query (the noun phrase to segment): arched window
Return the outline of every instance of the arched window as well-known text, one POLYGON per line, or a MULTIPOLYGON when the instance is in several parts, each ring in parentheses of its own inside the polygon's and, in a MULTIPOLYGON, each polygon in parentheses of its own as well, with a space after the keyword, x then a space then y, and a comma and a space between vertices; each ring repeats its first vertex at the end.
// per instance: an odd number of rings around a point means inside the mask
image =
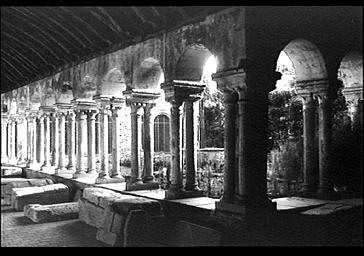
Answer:
POLYGON ((165 115, 161 114, 156 117, 154 121, 154 151, 157 152, 169 152, 170 150, 169 144, 170 138, 170 122, 169 118, 165 115))

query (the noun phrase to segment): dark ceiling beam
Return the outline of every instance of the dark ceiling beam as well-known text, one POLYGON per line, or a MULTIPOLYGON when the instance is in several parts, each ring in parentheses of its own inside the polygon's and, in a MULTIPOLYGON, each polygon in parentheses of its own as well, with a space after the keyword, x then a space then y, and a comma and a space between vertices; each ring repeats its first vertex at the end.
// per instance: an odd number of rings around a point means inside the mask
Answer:
MULTIPOLYGON (((92 47, 94 43, 92 39, 90 39, 84 31, 77 26, 74 26, 74 22, 73 24, 69 19, 65 18, 64 19, 65 15, 61 15, 51 7, 44 7, 48 10, 55 16, 59 18, 63 23, 67 24, 77 31, 77 32, 80 35, 88 42, 89 46, 88 49, 92 49, 90 47, 92 47)), ((58 8, 58 11, 65 13, 63 12, 65 11, 60 8, 58 8)), ((64 13, 67 15, 69 14, 64 13)))
POLYGON ((186 20, 190 18, 190 17, 183 8, 179 7, 168 7, 171 9, 177 12, 181 15, 183 20, 186 20))
MULTIPOLYGON (((51 23, 54 24, 55 28, 57 28, 57 27, 66 32, 64 36, 68 39, 67 35, 69 35, 71 38, 76 39, 74 40, 82 46, 77 48, 82 50, 80 51, 83 51, 83 49, 88 49, 88 47, 84 44, 85 43, 81 40, 65 26, 64 26, 54 19, 51 18, 42 12, 37 8, 32 8, 32 10, 42 16, 51 23)), ((82 53, 85 54, 85 52, 82 53)))
POLYGON ((134 34, 139 36, 144 37, 145 32, 140 28, 140 22, 139 24, 133 19, 128 11, 129 10, 131 10, 133 9, 129 9, 130 8, 129 7, 119 7, 123 15, 123 16, 127 21, 126 25, 129 25, 133 30, 137 30, 133 32, 135 33, 134 34), (126 8, 129 8, 127 10, 126 8))
POLYGON ((142 21, 144 23, 150 24, 153 28, 154 30, 157 26, 154 22, 150 21, 151 20, 145 17, 145 16, 139 8, 135 7, 131 7, 132 9, 136 14, 142 21))
POLYGON ((27 65, 31 65, 36 71, 36 73, 40 73, 40 71, 39 67, 35 65, 36 64, 29 59, 29 58, 18 51, 11 46, 10 45, 6 45, 6 51, 9 51, 13 56, 17 56, 17 57, 22 59, 23 60, 29 64, 27 65))
POLYGON ((109 46, 111 43, 111 42, 100 35, 93 27, 88 24, 88 22, 84 20, 80 17, 72 12, 72 11, 65 7, 60 7, 61 9, 69 14, 75 19, 79 21, 82 25, 99 38, 102 42, 106 42, 109 46))
POLYGON ((120 33, 128 37, 131 37, 131 34, 127 31, 123 30, 110 14, 102 7, 96 7, 107 19, 111 25, 111 29, 112 27, 116 34, 120 33))
POLYGON ((15 13, 13 11, 13 15, 14 15, 22 20, 27 24, 35 28, 35 31, 39 32, 40 39, 43 41, 48 42, 49 40, 52 41, 49 45, 55 45, 60 47, 66 54, 67 56, 72 55, 70 51, 56 40, 52 35, 45 31, 44 30, 44 29, 37 25, 40 22, 35 21, 36 24, 34 24, 34 19, 33 21, 32 18, 28 18, 28 16, 23 14, 20 10, 16 9, 14 9, 15 13))
POLYGON ((27 79, 27 77, 25 77, 21 71, 20 71, 15 67, 14 66, 14 65, 9 62, 6 58, 2 58, 2 61, 12 69, 10 70, 14 70, 17 74, 18 75, 23 78, 27 79))
POLYGON ((4 67, 3 69, 4 64, 5 66, 6 64, 4 61, 1 66, 2 66, 2 76, 4 75, 8 77, 11 77, 7 79, 10 80, 13 84, 18 85, 23 81, 25 80, 18 78, 20 77, 15 75, 11 72, 11 68, 9 69, 8 69, 4 67))
MULTIPOLYGON (((66 36, 63 34, 53 26, 51 25, 49 21, 47 22, 46 23, 44 19, 47 19, 48 21, 48 18, 41 14, 36 15, 35 12, 36 12, 36 8, 35 8, 32 10, 30 10, 24 7, 16 7, 22 11, 27 13, 29 17, 30 16, 31 16, 35 19, 40 21, 41 25, 48 27, 50 31, 58 36, 57 41, 62 44, 62 42, 65 46, 65 48, 67 43, 67 48, 72 48, 76 51, 70 51, 72 52, 76 52, 80 51, 83 53, 81 54, 86 54, 86 52, 84 52, 84 46, 83 48, 81 44, 81 47, 78 46, 74 43, 70 43, 68 39, 64 37, 66 36), (43 19, 42 19, 37 15, 42 15, 43 17, 43 19)), ((73 55, 78 57, 78 54, 73 54, 73 55)))
POLYGON ((89 10, 92 16, 94 17, 100 22, 113 32, 114 32, 115 35, 119 40, 124 41, 125 38, 121 36, 119 32, 115 30, 114 26, 107 21, 104 16, 94 10, 90 7, 88 7, 89 10))
MULTIPOLYGON (((34 76, 34 68, 33 70, 29 70, 29 66, 27 65, 23 62, 19 60, 16 56, 12 56, 8 53, 2 49, 1 50, 2 58, 4 58, 4 60, 9 59, 12 61, 10 62, 16 62, 17 66, 23 67, 23 70, 32 76, 33 74, 34 76)), ((30 69, 32 69, 31 67, 30 69)))
POLYGON ((5 32, 2 32, 2 36, 4 36, 10 38, 18 44, 19 44, 26 48, 24 49, 29 49, 31 51, 37 56, 38 56, 41 61, 47 66, 49 65, 53 67, 51 68, 55 68, 55 66, 47 61, 44 57, 37 52, 33 47, 25 43, 13 36, 5 32))
POLYGON ((60 61, 66 63, 68 62, 64 59, 59 57, 56 53, 40 40, 38 40, 33 36, 20 28, 12 24, 1 19, 1 22, 7 26, 11 27, 11 28, 19 33, 14 34, 17 35, 23 35, 25 36, 32 41, 36 43, 41 45, 41 47, 48 51, 52 56, 54 58, 58 61, 60 61))

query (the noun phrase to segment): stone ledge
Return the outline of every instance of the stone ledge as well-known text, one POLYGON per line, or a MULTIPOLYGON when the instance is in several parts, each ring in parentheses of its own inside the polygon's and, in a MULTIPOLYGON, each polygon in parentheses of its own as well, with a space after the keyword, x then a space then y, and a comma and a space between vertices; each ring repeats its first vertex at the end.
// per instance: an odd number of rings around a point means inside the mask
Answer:
POLYGON ((49 205, 29 204, 24 207, 24 215, 30 219, 34 222, 39 223, 52 222, 73 219, 78 219, 78 202, 72 202, 70 203, 65 203, 49 205))
POLYGON ((8 166, 1 166, 1 177, 20 177, 22 174, 22 168, 18 167, 8 166))

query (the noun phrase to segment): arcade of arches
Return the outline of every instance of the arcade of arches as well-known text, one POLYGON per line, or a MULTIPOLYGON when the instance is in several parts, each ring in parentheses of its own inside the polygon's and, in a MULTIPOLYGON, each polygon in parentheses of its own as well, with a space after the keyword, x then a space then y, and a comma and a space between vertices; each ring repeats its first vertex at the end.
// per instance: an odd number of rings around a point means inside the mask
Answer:
POLYGON ((295 19, 305 19, 304 14, 293 17, 283 12, 278 23, 288 20, 286 33, 277 33, 276 16, 260 8, 248 7, 233 7, 207 16, 203 21, 186 25, 111 53, 97 57, 16 89, 1 94, 1 163, 25 164, 27 168, 58 174, 69 173, 74 178, 93 177, 96 183, 125 182, 120 170, 120 163, 130 158, 131 176, 127 183, 127 189, 132 190, 139 186, 146 189, 159 188, 153 176, 153 158, 157 151, 169 151, 171 155, 169 183, 165 196, 169 199, 202 196, 196 181, 196 153, 199 146, 197 141, 198 105, 206 86, 202 78, 204 64, 213 55, 217 61, 216 72, 211 75, 223 97, 224 111, 224 183, 222 199, 216 203, 216 209, 222 212, 240 213, 275 209, 275 205, 267 197, 266 176, 267 149, 268 95, 281 75, 274 71, 279 52, 284 51, 292 62, 295 72, 295 89, 303 103, 303 146, 304 190, 308 196, 330 198, 334 192, 330 172, 331 104, 338 90, 338 79, 343 83, 342 91, 348 106, 351 122, 362 127, 362 114, 363 84, 361 42, 354 34, 362 33, 354 30, 351 38, 339 18, 336 28, 316 27, 310 23, 319 22, 322 17, 316 17, 306 22, 295 22, 295 19), (182 143, 183 139, 186 159, 186 184, 182 180, 182 143), (321 34, 328 28, 341 40, 334 40, 321 34), (314 153, 318 151, 318 161, 314 161, 314 153), (319 143, 315 143, 317 129, 319 143), (316 125, 316 114, 319 121, 316 125))

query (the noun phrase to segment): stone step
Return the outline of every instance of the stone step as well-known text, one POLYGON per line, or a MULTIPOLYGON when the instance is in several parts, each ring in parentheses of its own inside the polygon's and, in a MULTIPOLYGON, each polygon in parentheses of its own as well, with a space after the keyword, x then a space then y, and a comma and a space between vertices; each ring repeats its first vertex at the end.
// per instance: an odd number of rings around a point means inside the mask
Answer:
POLYGON ((34 222, 39 223, 52 222, 73 219, 78 219, 78 202, 70 202, 68 203, 55 204, 47 205, 33 204, 29 204, 24 207, 24 215, 30 219, 34 222))
POLYGON ((69 187, 63 184, 59 183, 58 184, 46 185, 47 186, 32 187, 14 188, 11 197, 11 203, 12 207, 17 211, 23 211, 24 206, 28 204, 39 204, 44 205, 51 204, 64 203, 69 202, 69 187))

